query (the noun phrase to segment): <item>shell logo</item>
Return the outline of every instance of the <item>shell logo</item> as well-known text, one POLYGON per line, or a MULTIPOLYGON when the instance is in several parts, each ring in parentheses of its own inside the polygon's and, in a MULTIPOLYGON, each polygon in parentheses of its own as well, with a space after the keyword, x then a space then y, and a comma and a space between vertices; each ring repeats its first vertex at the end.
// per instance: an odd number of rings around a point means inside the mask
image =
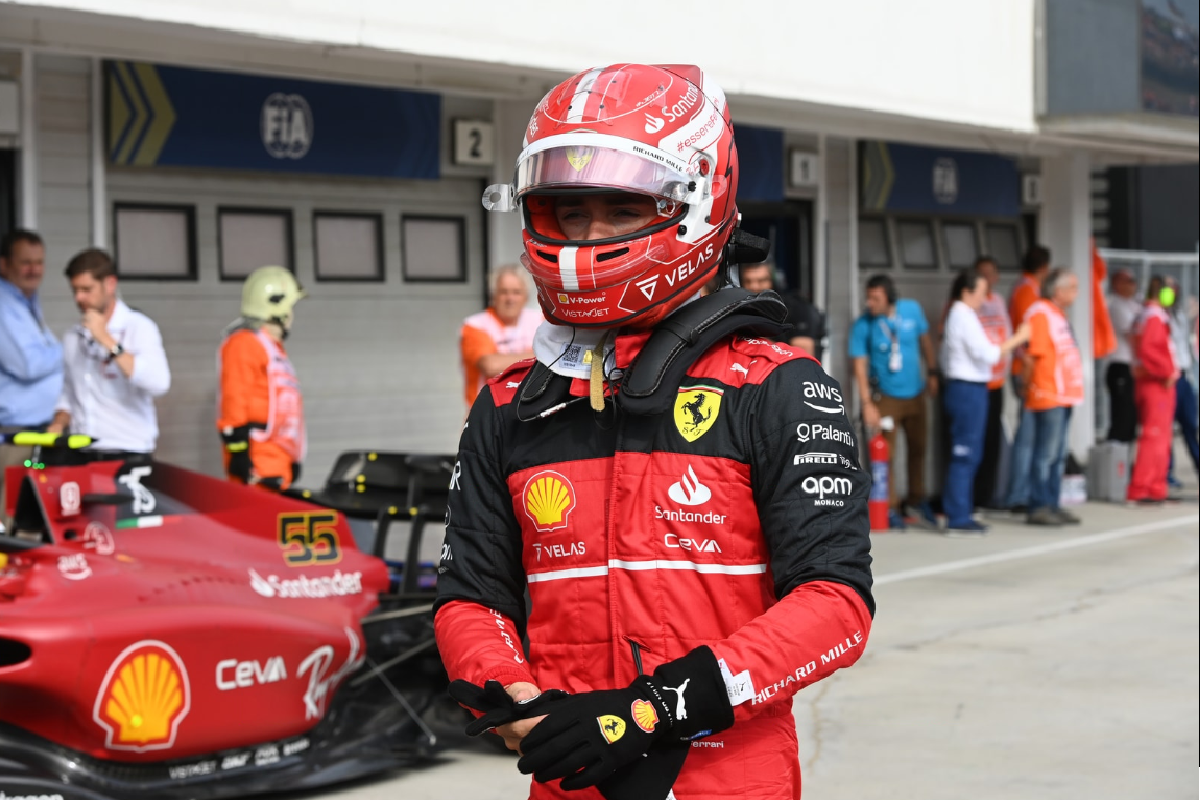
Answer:
POLYGON ((534 523, 536 530, 545 532, 567 527, 569 515, 575 506, 575 491, 568 478, 554 471, 544 471, 536 474, 528 480, 523 492, 526 513, 534 523))
POLYGON ((633 702, 631 706, 631 714, 634 721, 642 731, 649 733, 653 732, 658 722, 658 715, 653 705, 648 701, 639 699, 633 702))
POLYGON ((93 718, 107 732, 105 745, 107 749, 143 751, 172 748, 178 727, 190 710, 190 686, 185 666, 175 650, 159 640, 142 640, 128 647, 113 661, 106 674, 97 696, 93 718))

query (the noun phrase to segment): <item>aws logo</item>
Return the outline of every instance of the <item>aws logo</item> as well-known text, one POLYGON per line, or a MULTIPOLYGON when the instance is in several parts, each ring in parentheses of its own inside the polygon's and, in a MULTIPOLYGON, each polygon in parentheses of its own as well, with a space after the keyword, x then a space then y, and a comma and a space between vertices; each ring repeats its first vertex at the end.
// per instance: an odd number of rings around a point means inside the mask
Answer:
POLYGON ((567 527, 570 513, 576 506, 576 493, 569 479, 554 471, 542 471, 532 476, 527 482, 523 491, 524 504, 526 513, 538 531, 547 532, 567 527))
POLYGON ((113 661, 106 674, 96 700, 93 716, 95 721, 107 731, 105 746, 110 749, 144 751, 173 747, 178 727, 190 710, 190 685, 184 663, 171 647, 158 640, 142 640, 128 647, 113 661))

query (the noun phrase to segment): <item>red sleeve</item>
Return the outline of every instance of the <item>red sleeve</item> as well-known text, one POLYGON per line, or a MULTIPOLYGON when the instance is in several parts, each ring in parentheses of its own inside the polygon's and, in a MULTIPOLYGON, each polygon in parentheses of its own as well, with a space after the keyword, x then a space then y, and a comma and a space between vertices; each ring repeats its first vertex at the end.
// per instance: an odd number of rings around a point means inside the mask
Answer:
POLYGON ((854 589, 838 583, 819 581, 800 585, 764 614, 748 623, 727 639, 709 645, 728 670, 727 684, 732 676, 731 692, 743 691, 754 696, 735 706, 735 722, 752 717, 767 705, 781 697, 790 697, 803 688, 855 663, 864 651, 872 620, 865 603, 854 589))
POLYGON ((1176 369, 1170 350, 1170 337, 1167 325, 1156 317, 1150 317, 1146 322, 1138 346, 1137 356, 1143 370, 1150 378, 1165 380, 1175 375, 1176 369))
POLYGON ((519 681, 535 683, 522 647, 521 638, 513 621, 498 612, 479 604, 461 600, 450 602, 438 609, 435 618, 435 635, 441 657, 451 680, 462 679, 480 685, 489 680, 496 680, 506 686, 519 681))

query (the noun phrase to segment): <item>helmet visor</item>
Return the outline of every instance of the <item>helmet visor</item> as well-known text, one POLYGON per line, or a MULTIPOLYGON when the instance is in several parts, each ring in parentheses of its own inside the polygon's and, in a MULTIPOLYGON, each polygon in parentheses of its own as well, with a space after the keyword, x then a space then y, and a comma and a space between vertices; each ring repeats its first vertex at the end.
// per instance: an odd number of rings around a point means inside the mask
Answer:
MULTIPOLYGON (((515 183, 516 199, 532 191, 559 191, 575 189, 597 188, 630 192, 682 203, 693 189, 692 179, 671 165, 655 161, 651 157, 606 147, 576 144, 548 148, 531 154, 518 163, 515 183)), ((646 148, 648 154, 654 154, 653 148, 646 148)))

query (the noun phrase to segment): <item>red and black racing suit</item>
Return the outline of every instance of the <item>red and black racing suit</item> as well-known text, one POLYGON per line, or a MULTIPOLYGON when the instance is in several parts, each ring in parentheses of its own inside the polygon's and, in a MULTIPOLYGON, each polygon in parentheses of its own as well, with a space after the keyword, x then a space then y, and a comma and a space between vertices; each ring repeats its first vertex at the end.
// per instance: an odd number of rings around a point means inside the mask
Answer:
MULTIPOLYGON (((870 478, 858 465, 858 449, 843 407, 839 387, 813 359, 766 340, 729 337, 712 346, 692 364, 667 412, 649 416, 589 409, 587 381, 570 378, 572 403, 556 413, 532 419, 519 394, 533 362, 522 362, 489 383, 473 406, 461 439, 439 579, 435 624, 438 645, 451 679, 519 681, 576 692, 624 687, 635 677, 704 643, 720 658, 735 711, 734 727, 695 743, 673 790, 678 800, 793 799, 801 796, 797 740, 791 708, 794 692, 856 661, 863 651, 874 611, 871 588, 867 503, 870 478), (526 586, 532 603, 526 620, 526 586)), ((618 337, 615 366, 627 370, 648 334, 618 337)), ((563 793, 556 783, 532 785, 531 797, 597 800, 597 789, 563 793)))

